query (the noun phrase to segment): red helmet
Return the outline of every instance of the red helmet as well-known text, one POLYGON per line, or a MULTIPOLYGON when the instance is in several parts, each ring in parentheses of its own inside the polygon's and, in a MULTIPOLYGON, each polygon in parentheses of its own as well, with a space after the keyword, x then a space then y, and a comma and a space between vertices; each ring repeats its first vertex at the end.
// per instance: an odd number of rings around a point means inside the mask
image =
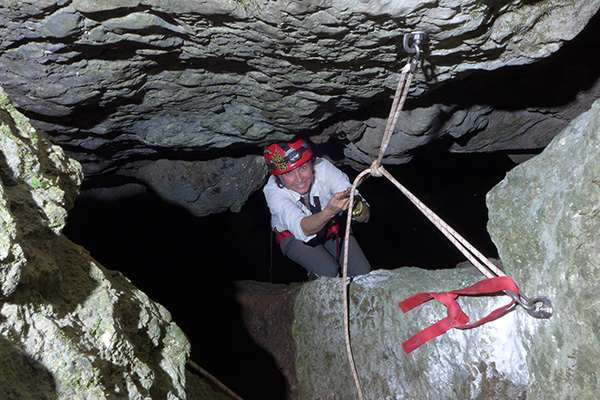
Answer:
POLYGON ((290 171, 301 165, 312 158, 313 153, 310 147, 306 141, 300 139, 294 142, 284 142, 274 143, 266 147, 264 151, 264 158, 271 174, 276 175, 280 175, 290 171))

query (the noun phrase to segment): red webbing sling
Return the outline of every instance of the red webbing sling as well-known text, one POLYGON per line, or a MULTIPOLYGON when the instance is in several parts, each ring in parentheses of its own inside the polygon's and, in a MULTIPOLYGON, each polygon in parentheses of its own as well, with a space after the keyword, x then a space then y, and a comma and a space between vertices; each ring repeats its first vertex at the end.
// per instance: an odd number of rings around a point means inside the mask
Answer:
POLYGON ((402 344, 405 353, 407 354, 426 342, 444 333, 452 328, 462 329, 466 329, 475 327, 495 319, 502 315, 515 304, 514 300, 508 304, 493 311, 490 314, 476 322, 467 325, 469 318, 461 309, 455 299, 460 295, 470 295, 491 294, 507 290, 514 292, 518 296, 519 292, 517 286, 511 278, 504 276, 502 277, 495 277, 484 280, 464 289, 447 292, 426 292, 418 293, 400 302, 399 306, 405 313, 415 307, 433 298, 439 301, 447 307, 448 311, 448 316, 416 334, 402 344))

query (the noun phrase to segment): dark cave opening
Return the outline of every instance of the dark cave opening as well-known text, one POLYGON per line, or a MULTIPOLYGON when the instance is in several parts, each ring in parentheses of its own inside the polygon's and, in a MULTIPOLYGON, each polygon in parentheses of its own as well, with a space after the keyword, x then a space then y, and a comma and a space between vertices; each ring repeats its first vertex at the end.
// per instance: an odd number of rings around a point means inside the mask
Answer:
MULTIPOLYGON (((283 257, 270 232, 269 213, 260 190, 252 195, 239 213, 227 212, 200 218, 194 217, 185 210, 166 203, 152 193, 106 202, 85 198, 78 199, 70 214, 64 232, 67 237, 86 248, 105 267, 120 271, 139 288, 170 311, 175 321, 188 336, 192 345, 192 359, 245 399, 285 399, 285 382, 271 356, 255 344, 244 330, 240 317, 239 305, 235 302, 233 280, 250 280, 287 284, 305 281, 306 276, 302 268, 283 257)), ((504 154, 459 154, 439 153, 415 157, 409 164, 386 167, 396 178, 487 257, 497 257, 496 249, 487 232, 487 211, 484 195, 516 165, 504 154)), ((366 224, 354 224, 355 234, 374 269, 392 269, 404 266, 416 266, 429 269, 451 268, 464 260, 464 256, 386 179, 370 177, 358 188, 371 205, 371 220, 366 224)), ((343 168, 352 179, 359 173, 349 168, 343 168)))

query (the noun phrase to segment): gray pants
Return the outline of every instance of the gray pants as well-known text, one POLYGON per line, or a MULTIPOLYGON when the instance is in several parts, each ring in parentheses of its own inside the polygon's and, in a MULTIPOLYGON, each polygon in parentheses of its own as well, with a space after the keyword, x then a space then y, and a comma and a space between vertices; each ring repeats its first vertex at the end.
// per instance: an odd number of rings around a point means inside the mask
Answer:
MULTIPOLYGON (((340 251, 340 260, 337 259, 337 246, 336 239, 327 240, 322 244, 312 246, 297 239, 292 235, 283 239, 279 244, 284 255, 301 265, 307 272, 310 280, 315 279, 320 276, 336 277, 341 274, 341 270, 343 266, 344 248, 344 238, 340 237, 339 241, 340 251)), ((354 236, 350 235, 349 241, 348 276, 354 276, 369 273, 371 269, 370 263, 366 258, 354 236)))

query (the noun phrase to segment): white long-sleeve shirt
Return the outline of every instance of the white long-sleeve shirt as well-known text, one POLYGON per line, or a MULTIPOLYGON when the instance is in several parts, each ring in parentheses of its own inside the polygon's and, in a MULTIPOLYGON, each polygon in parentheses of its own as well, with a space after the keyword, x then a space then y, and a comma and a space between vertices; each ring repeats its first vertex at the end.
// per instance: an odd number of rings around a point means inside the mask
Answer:
MULTIPOLYGON (((302 196, 293 190, 285 188, 278 187, 274 176, 271 176, 263 189, 266 200, 271 213, 271 226, 278 232, 289 231, 294 235, 296 239, 308 242, 317 235, 312 235, 308 236, 304 234, 300 224, 302 219, 312 214, 311 210, 305 206, 301 200, 302 196)), ((315 206, 315 197, 318 197, 321 207, 324 208, 335 193, 341 192, 352 186, 347 175, 325 159, 318 158, 315 160, 314 173, 314 179, 310 191, 310 203, 315 206)))

